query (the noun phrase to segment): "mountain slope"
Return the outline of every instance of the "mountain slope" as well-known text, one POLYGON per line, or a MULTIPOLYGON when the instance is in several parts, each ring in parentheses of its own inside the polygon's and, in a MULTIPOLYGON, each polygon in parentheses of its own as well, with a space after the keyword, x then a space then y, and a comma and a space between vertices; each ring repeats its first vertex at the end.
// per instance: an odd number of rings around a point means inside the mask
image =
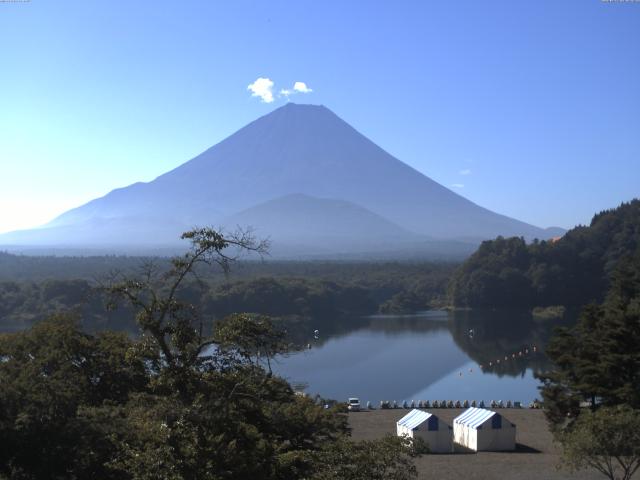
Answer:
POLYGON ((299 239, 310 238, 328 238, 361 239, 366 236, 374 240, 387 240, 416 239, 420 237, 396 225, 382 217, 349 201, 317 198, 302 194, 290 194, 266 202, 242 211, 227 218, 223 223, 227 225, 248 225, 254 227, 257 233, 263 232, 279 238, 299 239))
POLYGON ((378 215, 349 201, 330 199, 322 199, 302 194, 291 194, 268 201, 235 214, 223 220, 222 224, 230 228, 237 226, 251 226, 258 237, 269 237, 276 249, 275 253, 281 255, 284 250, 302 252, 328 253, 333 252, 347 253, 354 251, 368 252, 392 249, 401 246, 409 248, 415 242, 423 242, 425 238, 406 230, 378 215))
MULTIPOLYGON (((296 193, 351 202, 410 232, 442 239, 461 238, 492 238, 497 235, 547 238, 551 235, 544 230, 484 209, 447 189, 393 157, 358 132, 325 107, 290 103, 258 119, 188 162, 148 183, 138 183, 117 190, 63 214, 41 229, 1 238, 0 244, 13 243, 18 239, 23 243, 40 243, 45 236, 44 229, 51 231, 50 237, 58 243, 73 242, 73 229, 81 231, 77 238, 84 243, 107 244, 114 239, 140 243, 151 237, 156 242, 173 242, 173 230, 196 224, 218 224, 241 211, 274 199, 296 193), (141 219, 146 225, 139 233, 131 234, 127 228, 141 219), (101 231, 100 224, 109 225, 109 232, 101 231)), ((295 222, 285 227, 295 230, 295 222)))

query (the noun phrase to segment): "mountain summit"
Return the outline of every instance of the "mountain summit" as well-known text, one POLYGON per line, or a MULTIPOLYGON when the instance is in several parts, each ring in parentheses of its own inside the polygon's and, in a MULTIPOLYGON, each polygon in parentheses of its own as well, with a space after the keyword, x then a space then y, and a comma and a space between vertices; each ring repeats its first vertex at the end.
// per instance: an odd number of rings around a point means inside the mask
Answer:
MULTIPOLYGON (((323 106, 288 103, 251 123, 191 160, 147 183, 138 183, 119 189, 63 214, 39 229, 11 233, 0 237, 0 244, 100 246, 119 245, 172 245, 180 232, 194 225, 211 225, 233 227, 241 220, 251 221, 258 228, 257 235, 271 236, 282 244, 304 244, 311 254, 314 249, 314 230, 320 232, 325 249, 334 237, 336 241, 347 237, 354 246, 361 240, 369 246, 375 237, 389 249, 401 248, 408 242, 414 244, 420 240, 479 239, 493 238, 498 235, 547 238, 556 234, 490 211, 475 204, 446 188, 392 156, 323 106), (313 212, 313 223, 301 223, 295 212, 295 205, 313 212), (336 212, 346 207, 340 216, 336 212)), ((341 252, 342 248, 337 242, 334 249, 341 252)))

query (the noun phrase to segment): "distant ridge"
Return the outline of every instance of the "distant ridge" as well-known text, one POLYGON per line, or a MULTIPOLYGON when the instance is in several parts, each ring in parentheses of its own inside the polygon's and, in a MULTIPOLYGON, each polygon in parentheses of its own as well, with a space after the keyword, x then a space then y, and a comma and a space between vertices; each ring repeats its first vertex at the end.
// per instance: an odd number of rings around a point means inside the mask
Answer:
POLYGON ((302 194, 290 194, 263 203, 242 211, 224 220, 223 224, 228 226, 239 225, 251 225, 258 233, 270 231, 273 237, 291 242, 301 240, 334 239, 341 236, 346 241, 351 240, 363 248, 382 242, 392 242, 398 240, 415 240, 423 238, 354 203, 342 200, 322 199, 302 194))
POLYGON ((191 160, 148 183, 137 183, 118 189, 63 214, 41 228, 0 235, 0 245, 137 246, 175 244, 178 233, 194 225, 255 224, 263 234, 305 245, 313 255, 316 247, 344 252, 344 242, 352 246, 378 238, 377 246, 400 248, 419 239, 444 241, 454 239, 476 242, 498 236, 523 236, 528 239, 553 237, 562 234, 562 229, 542 229, 482 208, 439 184, 390 155, 323 106, 288 104, 253 122, 191 160))

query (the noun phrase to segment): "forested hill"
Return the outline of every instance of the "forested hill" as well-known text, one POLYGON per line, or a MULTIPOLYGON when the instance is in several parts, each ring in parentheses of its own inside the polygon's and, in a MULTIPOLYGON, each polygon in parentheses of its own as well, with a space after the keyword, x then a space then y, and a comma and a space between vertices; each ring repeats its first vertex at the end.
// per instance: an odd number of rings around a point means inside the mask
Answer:
MULTIPOLYGON (((307 318, 350 318, 373 313, 404 313, 441 306, 445 303, 447 283, 456 265, 444 263, 420 263, 292 262, 236 262, 228 276, 210 267, 198 270, 199 281, 185 284, 178 294, 181 299, 198 306, 205 320, 219 319, 233 312, 252 312, 280 317, 301 316, 307 318)), ((0 252, 0 331, 25 329, 55 313, 74 312, 81 318, 82 328, 91 331, 107 329, 137 331, 134 312, 128 309, 106 310, 107 301, 95 287, 110 280, 115 272, 136 279, 145 266, 153 263, 161 274, 168 269, 169 260, 165 258, 121 257, 42 257, 16 256, 0 252)))
POLYGON ((630 202, 621 204, 618 208, 595 214, 590 225, 573 228, 557 241, 538 241, 528 244, 521 238, 501 238, 483 242, 477 251, 455 271, 448 289, 449 301, 454 305, 460 307, 526 307, 555 305, 580 306, 593 301, 601 301, 607 289, 611 273, 621 258, 638 254, 640 239, 640 200, 635 199, 630 202))

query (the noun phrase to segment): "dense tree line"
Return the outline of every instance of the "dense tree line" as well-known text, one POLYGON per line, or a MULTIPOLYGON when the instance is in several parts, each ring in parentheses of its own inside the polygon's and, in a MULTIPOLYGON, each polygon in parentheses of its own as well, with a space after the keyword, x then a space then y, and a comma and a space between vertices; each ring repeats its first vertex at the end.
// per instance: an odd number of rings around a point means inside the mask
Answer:
POLYGON ((202 303, 205 309, 219 315, 227 315, 241 310, 277 316, 297 314, 298 315, 317 316, 351 314, 368 314, 377 311, 377 305, 364 287, 321 280, 315 280, 265 277, 253 280, 222 284, 206 293, 202 303))
POLYGON ((78 279, 89 280, 105 275, 114 270, 123 271, 133 271, 140 265, 141 257, 119 256, 111 255, 82 257, 21 255, 0 251, 0 281, 10 281, 23 282, 28 281, 39 282, 50 279, 61 280, 74 280, 78 279))
POLYGON ((556 241, 535 241, 528 244, 521 238, 504 238, 483 242, 477 251, 454 272, 448 289, 450 302, 455 306, 468 307, 525 307, 559 305, 579 306, 592 302, 602 301, 609 285, 612 272, 620 257, 636 254, 640 240, 640 200, 633 200, 612 210, 604 211, 594 216, 589 226, 576 227, 556 241))
MULTIPOLYGON (((276 277, 318 279, 343 283, 353 282, 357 284, 375 286, 382 289, 386 286, 393 288, 413 277, 426 275, 433 276, 447 275, 459 264, 454 262, 418 261, 351 261, 329 260, 276 260, 266 257, 262 260, 238 259, 230 272, 202 268, 197 271, 199 278, 220 282, 231 280, 247 280, 269 276, 276 277)), ((115 271, 130 274, 138 272, 141 264, 151 261, 160 269, 165 271, 170 268, 170 257, 150 256, 99 255, 95 256, 40 256, 8 253, 0 251, 0 281, 31 281, 38 282, 51 279, 64 280, 72 280, 81 279, 89 281, 104 277, 115 271)))
POLYGON ((554 425, 562 426, 579 416, 581 402, 588 401, 593 408, 599 405, 611 406, 626 405, 640 410, 640 327, 640 254, 633 257, 623 257, 612 275, 612 284, 603 303, 585 306, 578 322, 574 327, 559 329, 548 345, 546 352, 557 368, 542 377, 545 383, 543 390, 547 415, 554 425))
MULTIPOLYGON (((267 277, 248 281, 240 281, 214 285, 197 281, 186 282, 178 293, 180 299, 195 304, 208 319, 220 319, 232 313, 245 311, 280 316, 292 316, 317 317, 372 314, 376 312, 378 307, 365 288, 319 280, 272 278, 267 277)), ((0 327, 6 330, 24 328, 44 319, 54 313, 72 312, 77 314, 86 329, 92 331, 102 329, 135 330, 134 314, 127 308, 106 311, 104 296, 96 285, 83 280, 48 280, 39 283, 27 282, 0 282, 0 327)))
MULTIPOLYGON (((280 317, 293 316, 312 318, 366 315, 380 311, 394 313, 421 310, 443 304, 449 275, 453 267, 447 264, 407 264, 405 268, 400 264, 304 264, 300 263, 274 264, 272 274, 258 275, 265 266, 240 263, 234 266, 244 273, 228 276, 199 273, 197 278, 184 283, 178 292, 182 300, 198 305, 202 313, 210 318, 221 318, 231 313, 245 311, 267 314, 280 317), (301 276, 288 276, 294 272, 301 276)), ((110 275, 96 272, 92 279, 49 278, 44 280, 0 281, 0 330, 24 328, 54 313, 75 312, 86 329, 92 331, 101 329, 136 330, 133 312, 125 308, 112 311, 104 310, 105 301, 98 288, 110 275)), ((114 268, 121 275, 134 275, 140 272, 141 265, 153 265, 159 273, 168 271, 168 260, 135 258, 136 264, 121 270, 114 268)), ((96 259, 87 258, 89 269, 96 266, 96 259)))
POLYGON ((0 331, 19 330, 33 325, 55 314, 70 313, 79 318, 83 327, 87 330, 91 331, 103 329, 122 330, 136 330, 133 312, 126 308, 116 311, 110 312, 106 310, 104 300, 95 287, 85 280, 47 280, 40 282, 0 282, 0 331))
POLYGON ((545 412, 557 440, 563 445, 565 462, 573 469, 594 468, 610 479, 630 479, 640 467, 640 353, 637 348, 640 343, 640 253, 632 257, 621 257, 612 275, 611 285, 603 303, 589 305, 583 311, 577 324, 571 328, 559 329, 549 343, 546 352, 554 367, 539 377, 544 381, 542 389, 545 412))

